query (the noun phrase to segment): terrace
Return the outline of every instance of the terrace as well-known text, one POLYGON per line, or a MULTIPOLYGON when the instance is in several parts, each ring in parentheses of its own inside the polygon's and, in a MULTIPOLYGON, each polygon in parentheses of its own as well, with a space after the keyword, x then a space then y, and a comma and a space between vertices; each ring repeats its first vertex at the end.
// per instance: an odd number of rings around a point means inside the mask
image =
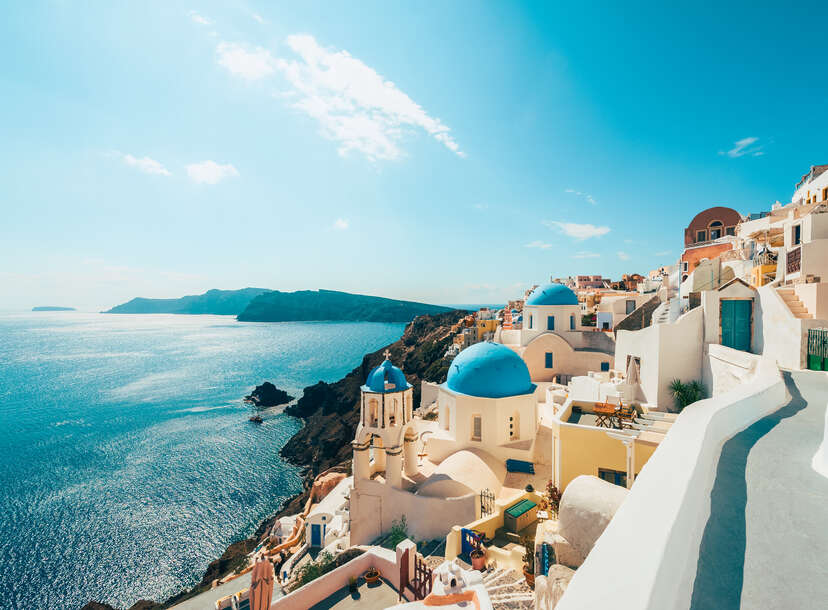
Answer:
POLYGON ((357 584, 357 588, 354 592, 348 586, 344 586, 321 601, 311 606, 309 610, 356 610, 362 608, 388 608, 397 604, 399 599, 399 593, 390 583, 382 579, 374 583, 368 583, 361 577, 357 584))

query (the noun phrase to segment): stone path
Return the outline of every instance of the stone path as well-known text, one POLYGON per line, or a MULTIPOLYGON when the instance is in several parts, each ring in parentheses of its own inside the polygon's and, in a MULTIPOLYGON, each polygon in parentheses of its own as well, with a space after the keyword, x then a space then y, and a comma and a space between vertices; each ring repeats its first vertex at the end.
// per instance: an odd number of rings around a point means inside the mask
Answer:
POLYGON ((824 373, 797 372, 784 374, 791 401, 728 440, 723 447, 711 496, 711 513, 703 535, 691 605, 694 610, 713 608, 722 610, 753 609, 826 609, 828 597, 828 480, 812 469, 811 462, 825 434, 825 418, 828 401, 828 376, 824 373))

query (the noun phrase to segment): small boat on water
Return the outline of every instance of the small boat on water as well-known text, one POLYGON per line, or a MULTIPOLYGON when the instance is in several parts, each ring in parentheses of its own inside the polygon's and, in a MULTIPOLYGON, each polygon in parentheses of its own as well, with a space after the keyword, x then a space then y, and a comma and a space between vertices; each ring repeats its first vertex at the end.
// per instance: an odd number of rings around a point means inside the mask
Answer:
POLYGON ((263 418, 259 415, 258 414, 251 416, 249 419, 250 422, 257 423, 263 423, 263 418))

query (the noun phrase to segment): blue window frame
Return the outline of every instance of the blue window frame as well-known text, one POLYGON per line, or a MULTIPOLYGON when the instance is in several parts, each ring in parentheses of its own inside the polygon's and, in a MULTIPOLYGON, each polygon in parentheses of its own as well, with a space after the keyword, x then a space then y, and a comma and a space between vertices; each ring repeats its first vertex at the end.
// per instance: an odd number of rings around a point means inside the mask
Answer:
POLYGON ((554 368, 554 361, 553 356, 554 356, 553 352, 547 352, 545 355, 545 367, 549 369, 554 368))
POLYGON ((601 365, 600 370, 603 372, 609 371, 609 362, 602 362, 601 365))
POLYGON ((576 316, 572 315, 570 317, 570 330, 575 330, 575 317, 576 316))
POLYGON ((556 330, 555 329, 555 320, 554 316, 548 316, 547 319, 547 330, 552 331, 556 330))

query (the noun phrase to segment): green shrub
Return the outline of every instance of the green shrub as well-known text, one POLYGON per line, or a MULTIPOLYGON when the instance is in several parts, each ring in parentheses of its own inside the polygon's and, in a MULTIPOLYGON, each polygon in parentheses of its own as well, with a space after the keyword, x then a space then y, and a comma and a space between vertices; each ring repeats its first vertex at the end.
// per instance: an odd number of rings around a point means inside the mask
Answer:
POLYGON ((703 385, 698 381, 692 381, 688 383, 684 383, 678 379, 674 379, 669 386, 672 394, 675 401, 676 409, 680 412, 687 406, 702 399, 706 398, 706 391, 703 385))
POLYGON ((407 523, 405 515, 403 515, 399 521, 396 520, 392 521, 392 526, 386 541, 389 546, 388 548, 395 549, 398 544, 408 538, 407 523))

